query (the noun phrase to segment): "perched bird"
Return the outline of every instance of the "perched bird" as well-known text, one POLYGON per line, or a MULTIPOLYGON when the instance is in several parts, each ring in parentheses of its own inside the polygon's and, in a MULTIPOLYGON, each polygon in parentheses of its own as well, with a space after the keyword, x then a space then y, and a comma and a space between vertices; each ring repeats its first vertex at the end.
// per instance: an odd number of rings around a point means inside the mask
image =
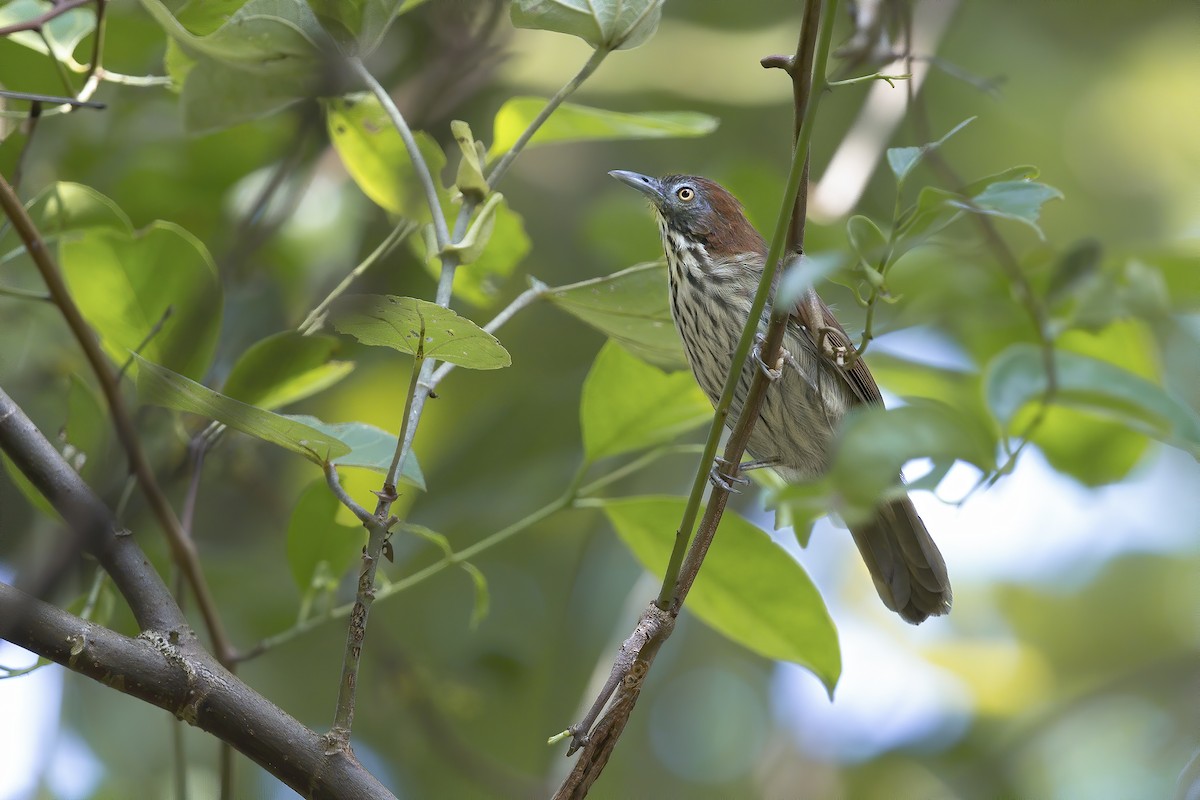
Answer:
MULTIPOLYGON (((657 178, 618 169, 608 174, 648 197, 657 220, 668 267, 671 311, 693 373, 712 403, 717 404, 765 265, 767 244, 746 218, 741 204, 719 184, 701 177, 673 175, 657 178)), ((882 404, 881 394, 863 359, 856 358, 849 336, 813 291, 793 309, 783 342, 784 360, 774 371, 752 359, 744 368, 731 406, 730 425, 739 416, 756 368, 764 368, 773 377, 748 443, 748 453, 758 461, 745 466, 769 466, 794 483, 812 479, 829 468, 839 421, 856 404, 882 404)), ((952 594, 944 561, 908 497, 880 503, 869 522, 852 525, 850 530, 884 604, 913 625, 951 610, 952 594)))

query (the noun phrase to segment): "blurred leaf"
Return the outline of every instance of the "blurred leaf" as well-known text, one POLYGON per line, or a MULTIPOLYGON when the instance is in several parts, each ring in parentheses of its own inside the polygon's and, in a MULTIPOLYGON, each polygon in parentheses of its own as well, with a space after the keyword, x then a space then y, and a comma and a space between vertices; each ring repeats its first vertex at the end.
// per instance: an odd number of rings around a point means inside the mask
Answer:
POLYGON ((336 337, 325 335, 302 335, 294 331, 285 331, 260 340, 246 350, 235 362, 223 387, 223 394, 236 400, 270 410, 304 399, 334 385, 354 369, 354 362, 331 360, 341 344, 336 337))
POLYGON ((897 231, 899 237, 909 249, 927 236, 931 236, 944 228, 963 213, 949 204, 961 200, 961 195, 929 185, 919 191, 917 202, 903 213, 897 231))
POLYGON ((0 452, 0 460, 19 493, 36 509, 50 518, 56 520, 61 520, 61 516, 51 504, 10 459, 6 454, 0 452))
POLYGON ((844 259, 842 253, 831 252, 814 254, 801 254, 798 259, 793 258, 783 265, 783 271, 774 301, 782 305, 791 305, 799 302, 808 290, 818 285, 820 281, 834 273, 841 265, 844 259))
POLYGON ((813 523, 827 514, 835 506, 828 481, 812 481, 801 483, 789 483, 772 470, 762 469, 748 473, 758 482, 769 487, 764 505, 769 509, 774 509, 776 517, 775 528, 791 527, 801 547, 807 547, 811 535, 813 523))
MULTIPOLYGON (((70 61, 78 44, 95 29, 95 11, 89 7, 70 9, 40 27, 45 40, 35 31, 19 31, 10 35, 7 39, 44 55, 51 55, 55 60, 66 63, 70 61), (51 46, 48 52, 46 42, 51 46)), ((0 26, 7 26, 32 20, 53 9, 54 4, 45 0, 14 0, 0 7, 0 26)))
POLYGON ((70 383, 67 395, 67 419, 63 432, 64 444, 63 455, 78 473, 89 477, 95 474, 95 467, 101 460, 108 437, 110 426, 107 408, 80 377, 74 373, 69 376, 70 383))
MULTIPOLYGON (((285 419, 293 420, 336 439, 351 449, 349 453, 330 459, 336 466, 365 468, 379 473, 386 473, 390 466, 397 444, 397 437, 377 427, 362 422, 336 423, 326 423, 315 417, 307 415, 284 415, 285 419)), ((414 454, 410 452, 401 466, 399 479, 422 490, 426 489, 423 473, 414 454)))
MULTIPOLYGON (((498 291, 498 284, 511 275, 528 254, 531 248, 531 243, 525 229, 522 217, 504 202, 496 206, 490 235, 487 246, 474 262, 462 265, 455 271, 454 284, 454 294, 477 306, 485 307, 494 304, 498 291)), ((425 260, 432 274, 436 274, 441 269, 435 260, 425 260)))
POLYGON ((1136 259, 1158 270, 1166 284, 1167 293, 1175 310, 1200 310, 1200 239, 1186 242, 1181 242, 1169 247, 1159 246, 1138 251, 1130 254, 1131 258, 1136 259))
POLYGON ((375 51, 395 18, 422 4, 428 0, 309 0, 310 5, 327 30, 339 33, 344 41, 356 40, 358 45, 355 49, 357 54, 364 57, 375 51))
MULTIPOLYGON (((1138 431, 1181 448, 1195 456, 1200 456, 1200 415, 1152 382, 1110 363, 1086 356, 1060 350, 1055 353, 1058 384, 1055 402, 1102 412, 1138 431)), ((1046 384, 1041 351, 1035 345, 1020 343, 1011 346, 991 361, 987 368, 985 387, 989 405, 1002 424, 1007 426, 1021 408, 1044 395, 1046 384)))
POLYGON ((135 356, 139 366, 137 385, 139 397, 143 403, 161 406, 198 415, 221 422, 229 427, 292 451, 319 465, 351 452, 351 448, 334 437, 285 417, 229 398, 181 375, 145 359, 135 356))
POLYGON ((423 356, 473 369, 495 369, 511 365, 511 357, 494 337, 454 311, 424 300, 386 295, 351 295, 340 302, 334 318, 334 326, 339 332, 351 335, 364 344, 388 347, 414 356, 420 348, 423 356))
POLYGON ((713 413, 712 406, 688 371, 667 373, 636 358, 614 341, 609 340, 599 352, 584 383, 581 401, 581 423, 586 459, 591 461, 668 442, 682 433, 711 421, 713 413))
POLYGON ((1099 269, 1102 253, 1102 248, 1099 241, 1093 238, 1085 238, 1074 243, 1065 251, 1054 265, 1046 292, 1047 303, 1054 303, 1073 293, 1080 284, 1096 274, 1099 269))
POLYGON ((978 194, 990 185, 996 183, 1016 181, 1021 182, 1032 181, 1040 175, 1040 171, 1035 165, 1018 165, 978 179, 967 184, 963 189, 962 194, 966 196, 973 196, 978 194))
POLYGON ((474 629, 487 617, 490 604, 490 595, 486 578, 476 566, 470 562, 458 560, 446 536, 424 526, 408 523, 402 523, 402 530, 415 535, 429 542, 439 549, 446 560, 456 563, 471 577, 474 591, 474 601, 469 626, 474 629))
MULTIPOLYGON (((427 222, 433 220, 421 185, 403 142, 383 107, 372 93, 325 101, 329 135, 349 174, 368 197, 387 211, 416 221, 427 222)), ((418 131, 414 135, 418 148, 432 175, 444 204, 448 198, 439 178, 446 164, 446 158, 440 147, 428 134, 418 131)))
POLYGON ((201 7, 207 2, 189 4, 188 15, 198 15, 206 32, 200 35, 192 32, 159 0, 142 0, 142 4, 155 20, 188 56, 194 59, 204 58, 235 67, 246 73, 267 74, 282 77, 311 68, 318 63, 326 35, 309 6, 301 0, 250 0, 235 10, 213 31, 206 30, 237 4, 223 3, 208 12, 201 7))
MULTIPOLYGON (((685 606, 699 618, 726 637, 767 658, 791 661, 812 670, 831 694, 842 669, 837 634, 820 595, 801 566, 763 532, 731 510, 727 510, 685 606)), ((605 501, 601 505, 622 540, 651 574, 661 575, 667 564, 685 504, 683 497, 647 496, 605 501)))
POLYGON ((157 221, 132 236, 115 228, 91 228, 60 242, 61 265, 72 296, 86 319, 96 331, 107 354, 117 365, 123 364, 137 347, 146 358, 189 377, 201 378, 211 363, 221 322, 222 298, 215 267, 205 247, 191 234, 172 223, 157 221), (147 336, 161 325, 147 343, 147 336))
POLYGON ((250 73, 221 62, 200 62, 200 68, 190 70, 182 84, 180 103, 185 131, 196 133, 210 132, 270 116, 300 100, 310 98, 317 90, 316 78, 308 73, 287 74, 278 76, 250 73))
POLYGON ((977 118, 973 116, 960 123, 938 140, 921 146, 892 148, 887 150, 886 155, 889 166, 893 172, 898 185, 902 185, 911 172, 928 152, 937 148, 977 118))
POLYGON ((847 518, 858 512, 872 509, 886 490, 899 487, 901 467, 910 460, 927 457, 936 461, 961 460, 974 465, 986 473, 995 468, 996 442, 984 420, 976 419, 946 404, 930 400, 915 400, 909 405, 891 409, 875 406, 855 408, 843 423, 830 477, 839 495, 849 503, 847 518))
POLYGON ((451 130, 460 149, 461 156, 456 175, 455 186, 465 195, 472 195, 478 199, 487 195, 489 188, 483 173, 483 161, 469 124, 460 120, 451 120, 451 130))
POLYGON ((601 278, 592 279, 550 290, 545 296, 554 304, 618 342, 639 358, 663 368, 677 369, 688 365, 675 327, 670 315, 665 261, 656 261, 637 265, 601 278))
POLYGON ((1002 181, 989 185, 980 193, 972 197, 970 204, 960 200, 949 201, 952 206, 974 213, 981 213, 1022 222, 1030 227, 1044 240, 1044 235, 1038 223, 1041 207, 1048 200, 1063 197, 1062 193, 1054 187, 1031 181, 1002 181))
POLYGON ((462 263, 471 263, 478 259, 487 246, 494 226, 495 212, 504 199, 502 194, 494 192, 478 210, 469 227, 461 239, 445 246, 442 252, 457 254, 462 263))
POLYGON ((292 511, 287 530, 287 557, 293 578, 301 594, 305 595, 312 589, 321 563, 327 564, 328 573, 339 578, 358 560, 369 534, 363 526, 345 526, 335 521, 339 503, 323 479, 309 485, 302 493, 292 511))
POLYGON ((644 43, 656 32, 661 16, 661 8, 664 0, 514 0, 511 9, 512 24, 519 28, 531 28, 566 33, 583 39, 596 49, 630 49, 644 43))
POLYGON ((460 565, 462 569, 468 573, 472 580, 474 589, 474 601, 469 625, 471 629, 476 629, 479 625, 488 615, 490 604, 490 597, 486 579, 482 572, 472 563, 464 561, 460 565))
POLYGON ((66 234, 79 232, 91 228, 110 228, 126 234, 133 234, 133 226, 129 219, 116 203, 89 186, 68 182, 55 182, 39 192, 27 206, 27 210, 43 235, 49 241, 66 234))
MULTIPOLYGON (((692 137, 707 135, 716 129, 719 120, 709 115, 690 111, 628 113, 609 111, 564 102, 536 132, 526 146, 531 146, 570 141, 640 139, 692 137)), ((507 152, 548 102, 540 97, 511 97, 501 106, 494 119, 493 140, 488 159, 495 159, 507 152)))
MULTIPOLYGON (((1138 463, 1149 447, 1150 439, 1145 435, 1105 416, 1082 409, 1059 406, 1051 406, 1030 438, 1053 468, 1091 487, 1113 483, 1124 479, 1138 463)), ((1035 413, 1031 406, 1017 416, 1013 430, 1023 430, 1027 417, 1035 413)))
POLYGON ((853 251, 858 257, 860 269, 876 289, 882 286, 883 278, 878 269, 877 265, 887 249, 888 239, 873 220, 861 215, 853 215, 846 222, 847 237, 853 251))

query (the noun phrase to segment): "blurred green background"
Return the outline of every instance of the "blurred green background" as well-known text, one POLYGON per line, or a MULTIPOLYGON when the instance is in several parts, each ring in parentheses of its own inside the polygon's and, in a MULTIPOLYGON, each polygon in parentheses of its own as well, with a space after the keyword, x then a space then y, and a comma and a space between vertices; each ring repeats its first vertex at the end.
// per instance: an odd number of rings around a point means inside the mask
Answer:
MULTIPOLYGON (((956 506, 977 475, 961 467, 916 501, 945 554, 957 595, 954 613, 912 630, 882 608, 844 531, 822 522, 803 552, 788 531, 776 532, 822 588, 842 640, 844 675, 831 705, 812 674, 753 656, 684 614, 593 797, 814 798, 1168 797, 1200 741, 1200 469, 1192 458, 1092 412, 1056 409, 1012 475, 956 506)), ((929 131, 903 120, 886 146, 920 144, 977 115, 942 151, 967 179, 1030 163, 1066 197, 1044 207, 1045 241, 1018 225, 1001 228, 1038 284, 1071 248, 1097 241, 1105 275, 1136 261, 1161 272, 1167 309, 1071 332, 1075 349, 1106 356, 1200 406, 1200 90, 1200 11, 1194 2, 926 2, 953 12, 935 50, 949 69, 932 69, 922 88, 929 131)), ((655 588, 596 511, 558 514, 476 559, 490 586, 490 614, 473 630, 471 579, 450 570, 375 607, 365 651, 355 743, 362 760, 401 797, 543 796, 569 764, 545 739, 572 722, 655 588)), ((108 108, 43 119, 23 160, 23 197, 56 180, 86 183, 115 200, 139 227, 157 218, 179 223, 207 245, 222 275, 227 305, 213 378, 219 381, 250 342, 293 326, 392 226, 349 178, 329 143, 315 102, 206 136, 185 133, 170 90, 105 84, 96 95, 108 108), (245 212, 283 162, 284 200, 248 224, 245 212)), ((532 276, 555 286, 603 275, 659 255, 656 230, 642 204, 604 174, 614 168, 709 175, 741 197, 758 228, 769 233, 787 170, 792 119, 790 83, 757 59, 795 49, 799 5, 761 1, 671 0, 657 36, 639 49, 613 54, 573 100, 618 111, 700 110, 721 119, 715 134, 694 139, 554 145, 528 151, 505 182, 510 206, 521 215, 533 247, 491 307, 457 306, 482 324, 532 276)), ((545 303, 522 312, 499 336, 514 358, 509 370, 453 373, 427 408, 415 444, 430 491, 414 498, 410 518, 465 548, 557 496, 580 459, 579 389, 603 337, 545 303)), ((171 717, 55 667, 0 684, 6 727, 25 743, 0 749, 0 792, 46 798, 169 796, 171 717)), ((491 45, 472 44, 468 34, 491 5, 469 0, 431 0, 396 23, 370 65, 416 126, 453 149, 447 121, 464 118, 486 142, 495 110, 513 94, 551 95, 590 55, 585 43, 559 34, 512 29, 502 8, 491 45)), ((244 648, 293 624, 300 598, 284 558, 290 509, 318 471, 288 454, 237 436, 213 453, 205 470, 195 528, 206 569, 234 641, 244 648)), ((940 391, 914 363, 978 367, 1027 323, 985 249, 964 224, 951 242, 908 255, 892 276, 901 303, 881 308, 876 372, 890 397, 940 391)), ((0 297, 0 383, 50 436, 65 424, 68 378, 84 364, 52 306, 0 297)), ((331 721, 345 625, 331 622, 244 665, 240 676, 308 725, 323 731, 331 721)), ((396 429, 409 372, 403 358, 346 342, 343 354, 359 367, 336 388, 287 410, 396 429)), ((0 477, 0 565, 6 579, 53 550, 58 525, 30 508, 8 476, 0 477)), ((138 3, 111 4, 105 65, 132 76, 163 73, 164 34, 138 3)), ((826 96, 813 145, 816 181, 858 114, 870 87, 856 85, 826 96)), ((0 40, 0 81, 6 89, 62 93, 51 62, 31 50, 0 40)), ((432 298, 435 281, 404 247, 364 277, 361 290, 432 298)), ((163 479, 176 501, 185 493, 184 438, 162 411, 142 416, 163 479)), ((619 484, 620 494, 686 493, 695 464, 678 456, 619 484)), ((217 743, 191 728, 185 734, 194 797, 215 796, 217 743)), ((886 222, 894 199, 891 174, 875 169, 855 210, 886 222)), ((289 792, 243 759, 238 797, 287 797, 289 792)), ((393 580, 439 558, 427 543, 398 541, 393 580)), ((815 220, 808 250, 845 250, 844 218, 815 220)), ((166 563, 155 525, 136 497, 126 516, 146 549, 166 563)), ((851 294, 836 286, 828 294, 852 331, 863 324, 851 294)), ((0 168, 11 177, 23 134, 14 130, 0 147, 0 168)), ((741 512, 771 529, 758 497, 752 491, 735 501, 741 512)), ((113 472, 95 487, 115 503, 122 460, 109 448, 113 472)), ((362 503, 379 478, 365 472, 346 481, 362 503)), ((0 266, 5 285, 36 287, 32 274, 0 266)), ((63 604, 88 588, 91 569, 83 564, 63 604)), ((1067 302, 1101 304, 1082 286, 1067 302)), ((0 664, 22 663, 6 645, 0 664)), ((119 602, 115 626, 132 625, 119 602)))

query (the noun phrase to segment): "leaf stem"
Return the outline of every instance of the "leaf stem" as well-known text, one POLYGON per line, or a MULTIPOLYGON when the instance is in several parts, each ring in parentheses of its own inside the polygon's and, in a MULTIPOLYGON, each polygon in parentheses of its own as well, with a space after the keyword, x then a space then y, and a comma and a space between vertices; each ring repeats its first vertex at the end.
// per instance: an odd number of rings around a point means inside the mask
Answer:
POLYGON ((514 161, 535 134, 557 108, 596 70, 611 51, 607 49, 597 49, 574 77, 558 90, 521 134, 511 147, 500 159, 486 177, 489 187, 494 188, 504 176, 514 161))
POLYGON ((446 219, 439 201, 435 182, 428 165, 421 154, 409 126, 389 94, 367 69, 358 57, 349 57, 347 61, 351 69, 379 100, 402 139, 425 195, 427 203, 431 211, 436 238, 439 248, 444 248, 451 241, 446 219))

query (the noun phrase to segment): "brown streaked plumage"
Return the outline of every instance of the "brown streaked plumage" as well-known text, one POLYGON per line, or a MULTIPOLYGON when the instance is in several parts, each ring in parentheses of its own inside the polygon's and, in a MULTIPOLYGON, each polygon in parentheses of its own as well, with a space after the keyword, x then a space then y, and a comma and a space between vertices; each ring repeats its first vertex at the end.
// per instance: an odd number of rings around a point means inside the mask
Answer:
MULTIPOLYGON (((717 403, 763 270, 767 248, 762 237, 747 220, 740 202, 718 184, 703 177, 676 175, 655 178, 622 170, 609 174, 649 197, 655 213, 668 265, 672 313, 696 380, 713 402, 717 403)), ((786 480, 799 481, 813 478, 828 469, 838 423, 854 404, 882 404, 881 393, 862 358, 845 368, 836 365, 827 352, 852 352, 852 341, 824 302, 812 292, 795 307, 783 344, 791 357, 780 378, 769 387, 746 449, 756 459, 769 462, 786 480), (818 339, 824 330, 824 353, 818 351, 818 339)), ((913 624, 949 612, 953 598, 944 562, 908 497, 882 503, 869 523, 852 526, 850 531, 885 605, 913 624)), ((756 368, 748 363, 741 376, 731 409, 730 423, 739 416, 756 368)))

